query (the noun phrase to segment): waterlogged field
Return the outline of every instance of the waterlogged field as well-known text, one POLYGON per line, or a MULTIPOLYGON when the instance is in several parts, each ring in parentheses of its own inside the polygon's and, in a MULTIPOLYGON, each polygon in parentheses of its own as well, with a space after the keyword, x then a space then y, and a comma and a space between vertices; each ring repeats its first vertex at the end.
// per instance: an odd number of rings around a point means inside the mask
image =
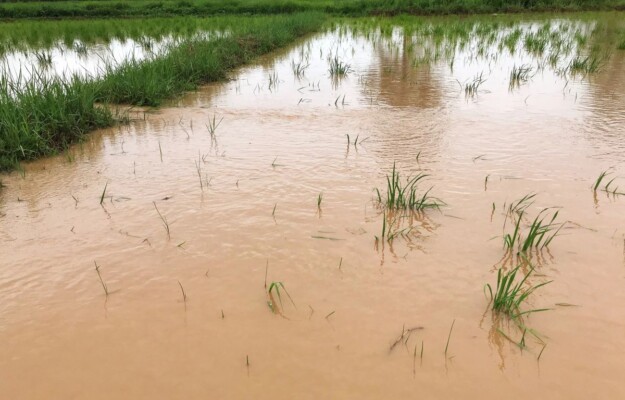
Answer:
POLYGON ((22 87, 37 79, 50 80, 57 77, 69 78, 75 76, 90 79, 100 77, 123 64, 132 61, 140 61, 156 58, 165 54, 172 48, 188 41, 206 41, 230 35, 246 20, 239 17, 187 18, 177 18, 131 19, 122 20, 17 21, 0 24, 0 71, 4 80, 8 80, 14 85, 22 87))
POLYGON ((0 398, 128 398, 139 399, 204 398, 447 398, 622 398, 625 394, 623 383, 625 342, 625 143, 625 52, 621 50, 622 14, 593 14, 562 17, 413 18, 334 20, 318 33, 231 73, 229 82, 210 84, 154 109, 132 108, 129 122, 95 132, 57 156, 23 164, 18 171, 3 175, 0 193, 0 340, 0 398))

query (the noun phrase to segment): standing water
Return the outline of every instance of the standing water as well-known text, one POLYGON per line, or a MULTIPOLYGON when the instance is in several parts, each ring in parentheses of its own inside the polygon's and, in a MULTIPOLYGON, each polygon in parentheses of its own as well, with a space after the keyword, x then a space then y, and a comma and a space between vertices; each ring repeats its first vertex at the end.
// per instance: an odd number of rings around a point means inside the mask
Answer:
POLYGON ((625 51, 592 52, 601 17, 590 19, 497 20, 481 23, 415 19, 348 21, 233 74, 230 82, 207 86, 158 110, 132 111, 132 123, 96 133, 64 154, 25 165, 24 170, 3 177, 0 192, 0 369, 0 399, 65 398, 111 399, 236 398, 298 399, 341 398, 501 398, 620 398, 624 396, 625 310, 625 175, 625 51), (523 290, 542 284, 511 314, 494 311, 489 288, 496 290, 498 271, 507 272, 520 265, 516 282, 529 273, 523 290), (401 184, 418 175, 417 192, 431 207, 408 213, 386 208, 387 178, 399 172, 401 184), (534 219, 541 214, 548 225, 543 242, 524 251, 516 242, 507 249, 504 239, 525 241, 534 219), (607 176, 592 190, 602 171, 607 176))

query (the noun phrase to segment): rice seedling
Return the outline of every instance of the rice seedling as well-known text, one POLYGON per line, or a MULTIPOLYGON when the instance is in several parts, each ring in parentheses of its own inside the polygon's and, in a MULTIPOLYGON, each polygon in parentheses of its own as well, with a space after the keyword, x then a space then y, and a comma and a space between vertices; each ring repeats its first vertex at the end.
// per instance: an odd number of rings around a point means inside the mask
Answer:
POLYGON ((279 303, 282 308, 281 289, 285 293, 295 308, 297 308, 294 302, 283 283, 281 282, 272 281, 268 288, 267 293, 269 297, 268 304, 270 309, 275 313, 279 313, 279 310, 275 301, 274 292, 278 298, 279 303))
POLYGON ((326 315, 325 318, 326 320, 330 317, 335 314, 335 313, 334 309, 333 311, 326 315))
POLYGON ((180 281, 178 281, 179 287, 180 287, 183 298, 183 302, 186 303, 187 299, 187 296, 185 291, 180 281))
POLYGON ((108 181, 107 183, 106 181, 105 186, 102 193, 100 199, 100 203, 98 204, 102 205, 103 204, 103 200, 104 200, 108 184, 108 181))
POLYGON ((201 157, 199 151, 198 152, 198 160, 194 160, 196 169, 198 176, 200 184, 201 189, 203 192, 203 183, 201 171, 201 157))
POLYGON ((161 164, 163 161, 163 154, 161 144, 159 139, 158 143, 160 158, 161 164))
POLYGON ((277 88, 277 87, 279 83, 279 80, 277 72, 273 71, 268 77, 269 83, 268 87, 269 91, 273 91, 271 90, 277 88))
POLYGON ((309 67, 309 64, 305 64, 301 61, 297 63, 293 60, 291 62, 291 67, 295 78, 300 79, 304 77, 306 69, 309 67))
POLYGON ((530 270, 522 277, 520 281, 516 282, 516 278, 522 265, 519 265, 512 270, 505 272, 502 267, 498 270, 496 286, 494 292, 491 285, 488 282, 484 287, 484 291, 489 290, 491 308, 493 312, 503 314, 513 319, 517 319, 520 316, 536 312, 546 311, 546 308, 522 311, 521 306, 534 291, 550 283, 552 281, 547 281, 536 285, 526 284, 527 280, 534 271, 534 267, 530 265, 530 270))
POLYGON ((95 269, 98 276, 100 282, 105 293, 106 297, 108 297, 109 293, 107 285, 104 282, 100 272, 100 268, 97 264, 96 261, 94 261, 95 269))
POLYGON ((429 175, 420 173, 413 177, 408 177, 404 183, 402 183, 399 171, 397 171, 395 162, 391 174, 386 177, 387 182, 386 195, 382 196, 380 190, 376 187, 377 199, 378 204, 388 210, 401 210, 422 211, 432 208, 440 209, 440 206, 444 205, 443 201, 430 195, 431 188, 426 191, 422 194, 419 194, 419 183, 429 175))
POLYGON ((598 190, 601 183, 605 177, 611 173, 607 170, 602 172, 601 172, 599 176, 596 180, 593 186, 593 191, 595 192, 598 190))
POLYGON ((323 192, 321 192, 318 194, 317 201, 317 207, 318 211, 321 211, 321 205, 323 197, 323 192))
POLYGON ((487 79, 483 78, 483 73, 479 73, 481 74, 475 76, 471 81, 464 84, 464 89, 465 97, 475 97, 478 93, 480 87, 486 80, 487 79))
POLYGON ((544 344, 537 358, 538 363, 539 362, 542 355, 547 345, 548 344, 544 344))
POLYGON ((445 357, 447 360, 447 356, 450 340, 451 336, 455 322, 455 319, 454 319, 450 328, 450 330, 448 336, 447 342, 445 348, 444 355, 445 353, 445 357))
POLYGON ((277 203, 275 203, 272 211, 272 217, 274 217, 275 219, 275 214, 277 206, 277 203))
POLYGON ((531 65, 526 65, 524 64, 518 67, 515 65, 512 69, 510 74, 509 89, 511 90, 519 87, 530 80, 532 76, 533 68, 531 65))
POLYGON ((166 231, 168 239, 170 239, 170 228, 169 224, 167 220, 161 213, 158 209, 158 208, 155 202, 153 202, 154 207, 158 214, 160 218, 164 228, 166 231))
POLYGON ((614 197, 619 196, 625 196, 625 192, 620 191, 619 186, 613 184, 618 177, 614 177, 611 179, 601 188, 601 184, 612 172, 608 170, 601 172, 599 176, 594 183, 592 189, 596 196, 597 190, 601 190, 609 195, 613 195, 614 197))
POLYGON ((556 211, 549 219, 549 209, 545 208, 539 212, 530 225, 526 232, 521 232, 521 225, 525 212, 521 211, 516 217, 516 220, 512 234, 508 233, 504 235, 504 247, 511 252, 518 247, 519 253, 525 253, 533 249, 538 250, 548 247, 565 225, 565 223, 556 223, 555 221, 560 211, 556 211))
POLYGON ((40 67, 47 68, 52 65, 52 56, 49 52, 43 51, 35 51, 34 54, 36 60, 40 67))
POLYGON ((265 277, 264 284, 264 288, 267 289, 267 283, 268 267, 268 258, 266 262, 265 277))
POLYGON ((598 72, 604 63, 603 59, 594 54, 586 56, 578 56, 572 59, 569 64, 567 70, 573 75, 581 74, 585 76, 586 75, 598 72))
POLYGON ((350 64, 344 62, 338 58, 338 55, 333 57, 329 57, 328 61, 329 63, 329 72, 331 77, 336 79, 337 78, 341 78, 345 76, 350 72, 351 72, 351 68, 350 64))
POLYGON ((402 330, 400 335, 394 341, 390 346, 389 349, 389 353, 391 353, 396 346, 403 343, 405 345, 407 345, 407 343, 411 336, 413 332, 424 329, 423 326, 418 326, 411 328, 406 329, 405 325, 406 324, 402 325, 402 330))

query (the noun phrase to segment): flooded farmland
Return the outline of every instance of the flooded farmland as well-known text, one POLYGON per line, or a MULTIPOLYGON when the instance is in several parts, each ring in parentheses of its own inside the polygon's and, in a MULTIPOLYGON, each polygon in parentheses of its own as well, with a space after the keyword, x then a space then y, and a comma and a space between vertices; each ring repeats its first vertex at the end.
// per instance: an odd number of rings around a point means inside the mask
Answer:
POLYGON ((625 51, 618 49, 604 24, 615 16, 598 14, 576 18, 493 17, 483 20, 397 18, 337 21, 323 31, 234 72, 228 82, 205 86, 156 109, 129 109, 130 123, 95 132, 60 155, 24 164, 22 170, 0 176, 0 338, 0 399, 72 398, 106 399, 243 398, 291 399, 346 398, 519 398, 579 399, 625 397, 625 337, 625 51), (498 276, 518 267, 516 280, 529 295, 519 308, 494 310, 498 276), (416 191, 405 207, 395 188, 416 191), (538 238, 527 243, 538 221, 538 238))

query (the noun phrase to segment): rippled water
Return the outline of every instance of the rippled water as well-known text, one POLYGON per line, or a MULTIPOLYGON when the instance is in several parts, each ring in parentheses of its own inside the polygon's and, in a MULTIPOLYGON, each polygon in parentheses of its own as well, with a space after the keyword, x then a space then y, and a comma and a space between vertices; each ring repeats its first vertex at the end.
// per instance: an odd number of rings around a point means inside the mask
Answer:
POLYGON ((408 398, 421 395, 430 398, 556 398, 622 398, 625 342, 625 197, 594 194, 590 187, 601 171, 610 169, 617 185, 624 186, 625 52, 614 52, 597 75, 570 77, 551 67, 538 68, 527 83, 511 90, 508 79, 512 66, 540 62, 520 50, 512 55, 502 50, 497 58, 476 57, 470 48, 455 50, 451 58, 421 64, 398 29, 392 36, 351 34, 338 30, 319 35, 234 73, 232 81, 203 88, 166 107, 141 114, 128 126, 97 132, 66 154, 28 164, 24 172, 1 177, 6 187, 0 190, 0 323, 1 398, 408 398), (554 280, 534 293, 526 308, 551 308, 526 320, 548 346, 528 334, 524 351, 505 338, 498 328, 518 342, 521 332, 492 320, 483 284, 494 284, 503 255, 504 204, 537 192, 536 202, 526 211, 533 216, 544 207, 559 207, 559 221, 569 221, 548 249, 531 257, 537 269, 532 283, 554 280), (424 186, 448 205, 415 219, 411 235, 376 245, 384 217, 375 205, 375 188, 383 188, 394 162, 402 174, 429 173, 424 186), (282 318, 269 310, 265 285, 282 281, 296 307, 282 294, 282 318), (337 56, 352 67, 348 76, 336 82, 328 74, 328 55, 337 56), (482 72, 485 80, 475 95, 466 96, 462 85, 482 72), (302 79, 293 77, 292 62, 309 64, 302 79), (397 345, 390 349, 404 329, 417 328, 397 345), (110 294, 105 297, 94 261, 110 294), (206 124, 220 122, 212 138, 206 124), (155 206, 169 224, 169 238, 155 206))

